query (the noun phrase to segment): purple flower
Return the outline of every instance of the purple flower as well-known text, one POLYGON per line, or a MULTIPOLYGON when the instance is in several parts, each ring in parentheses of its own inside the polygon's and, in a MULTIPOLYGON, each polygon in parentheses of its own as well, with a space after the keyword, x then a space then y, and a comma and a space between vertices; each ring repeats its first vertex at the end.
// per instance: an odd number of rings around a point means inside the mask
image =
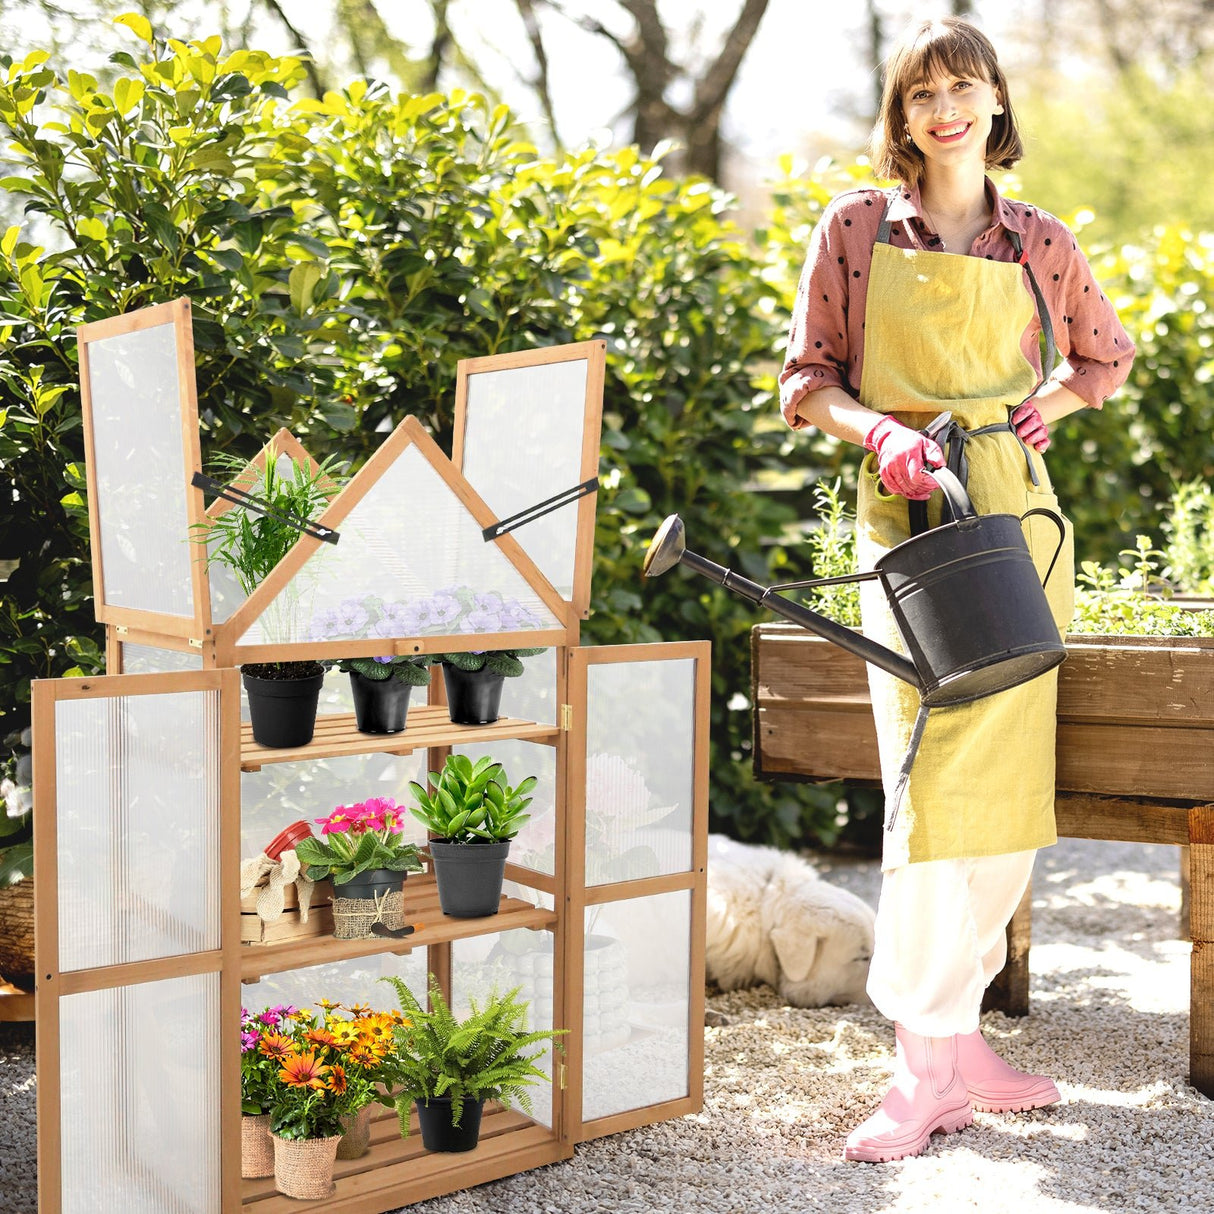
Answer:
POLYGON ((335 610, 326 610, 317 615, 313 620, 309 630, 309 639, 313 641, 323 641, 332 639, 334 635, 340 631, 340 618, 335 610))
POLYGON ((280 1022, 281 1016, 276 1009, 268 1009, 260 1015, 259 1019, 261 1023, 271 1027, 276 1027, 280 1022))
POLYGON ((459 616, 462 609, 458 597, 450 590, 441 590, 431 597, 431 619, 435 625, 440 626, 451 623, 459 616))
POLYGON ((260 1039, 260 1034, 254 1031, 241 1033, 241 1052, 246 1053, 254 1049, 257 1045, 260 1039))
POLYGON ((380 664, 392 664, 394 660, 393 656, 376 656, 372 658, 373 661, 380 664))
POLYGON ((503 627, 500 615, 494 611, 474 608, 460 623, 460 631, 467 633, 493 633, 501 631, 503 627))
POLYGON ((343 601, 336 610, 336 614, 340 630, 345 633, 359 633, 367 627, 370 617, 361 600, 349 599, 343 601))
POLYGON ((500 614, 505 606, 505 602, 502 595, 496 592, 488 592, 476 596, 474 609, 500 614))

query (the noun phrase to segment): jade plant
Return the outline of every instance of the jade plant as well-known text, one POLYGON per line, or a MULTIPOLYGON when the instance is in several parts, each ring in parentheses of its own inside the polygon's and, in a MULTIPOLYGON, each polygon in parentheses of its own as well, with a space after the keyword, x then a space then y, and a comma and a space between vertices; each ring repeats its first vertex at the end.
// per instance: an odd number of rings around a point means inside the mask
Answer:
POLYGON ((516 788, 509 785, 501 763, 485 755, 474 763, 467 755, 453 754, 448 757, 441 772, 430 772, 428 778, 432 791, 413 781, 409 786, 418 803, 410 812, 432 834, 449 843, 505 842, 514 838, 531 817, 523 811, 532 803, 529 794, 536 786, 537 778, 529 775, 516 788))

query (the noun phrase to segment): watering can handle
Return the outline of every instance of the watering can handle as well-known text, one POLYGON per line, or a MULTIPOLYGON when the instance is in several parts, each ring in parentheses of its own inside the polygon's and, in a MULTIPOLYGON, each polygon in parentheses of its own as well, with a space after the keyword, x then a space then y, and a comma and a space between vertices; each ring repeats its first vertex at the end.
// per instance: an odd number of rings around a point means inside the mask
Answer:
POLYGON ((1036 515, 1048 517, 1059 529, 1060 537, 1057 547, 1042 582, 1043 589, 1047 583, 1065 543, 1066 535, 1064 521, 1061 516, 1054 511, 1044 507, 1035 507, 1025 512, 1021 517, 1021 522, 1030 517, 1036 515))
POLYGON ((955 522, 977 518, 977 513, 965 488, 957 476, 946 467, 926 468, 927 475, 934 479, 944 494, 952 519, 955 522))

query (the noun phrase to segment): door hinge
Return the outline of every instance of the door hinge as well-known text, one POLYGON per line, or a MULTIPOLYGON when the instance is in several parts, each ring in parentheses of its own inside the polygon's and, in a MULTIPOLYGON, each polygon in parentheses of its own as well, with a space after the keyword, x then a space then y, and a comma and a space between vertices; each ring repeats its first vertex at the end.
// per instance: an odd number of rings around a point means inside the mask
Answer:
POLYGON ((567 1064, 563 1063, 558 1063, 558 1086, 559 1090, 566 1090, 567 1086, 567 1064))
POLYGON ((200 639, 189 638, 188 645, 192 648, 202 649, 204 642, 200 639))
POLYGON ((129 630, 128 626, 116 625, 115 628, 115 634, 120 637, 124 637, 128 635, 129 630))
POLYGON ((573 706, 570 704, 561 704, 561 730, 568 731, 572 730, 573 724, 573 706))

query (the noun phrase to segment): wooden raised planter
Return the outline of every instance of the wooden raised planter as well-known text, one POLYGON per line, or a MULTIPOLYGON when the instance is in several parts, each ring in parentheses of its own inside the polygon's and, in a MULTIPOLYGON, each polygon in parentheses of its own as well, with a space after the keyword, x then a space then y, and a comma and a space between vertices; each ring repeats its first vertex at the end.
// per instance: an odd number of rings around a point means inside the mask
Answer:
MULTIPOLYGON (((1190 1083, 1205 1095, 1214 1097, 1214 638, 1154 638, 1074 634, 1067 637, 1068 658, 1059 669, 1056 818, 1060 836, 1181 845, 1192 896, 1181 913, 1192 943, 1190 1009, 1190 1083)), ((764 779, 879 781, 880 772, 864 662, 792 624, 770 623, 752 628, 752 690, 755 773, 764 779)), ((1008 927, 1009 963, 989 989, 984 1004, 1014 1015, 1027 1015, 1031 905, 1028 892, 1008 927)))
MULTIPOLYGON (((1214 802, 1214 638, 1155 638, 1072 634, 1067 637, 1068 657, 1059 670, 1057 788, 1068 792, 1214 802)), ((754 706, 754 765, 759 777, 819 781, 842 779, 880 781, 865 666, 861 659, 789 623, 758 624, 752 631, 752 702, 754 706)))

